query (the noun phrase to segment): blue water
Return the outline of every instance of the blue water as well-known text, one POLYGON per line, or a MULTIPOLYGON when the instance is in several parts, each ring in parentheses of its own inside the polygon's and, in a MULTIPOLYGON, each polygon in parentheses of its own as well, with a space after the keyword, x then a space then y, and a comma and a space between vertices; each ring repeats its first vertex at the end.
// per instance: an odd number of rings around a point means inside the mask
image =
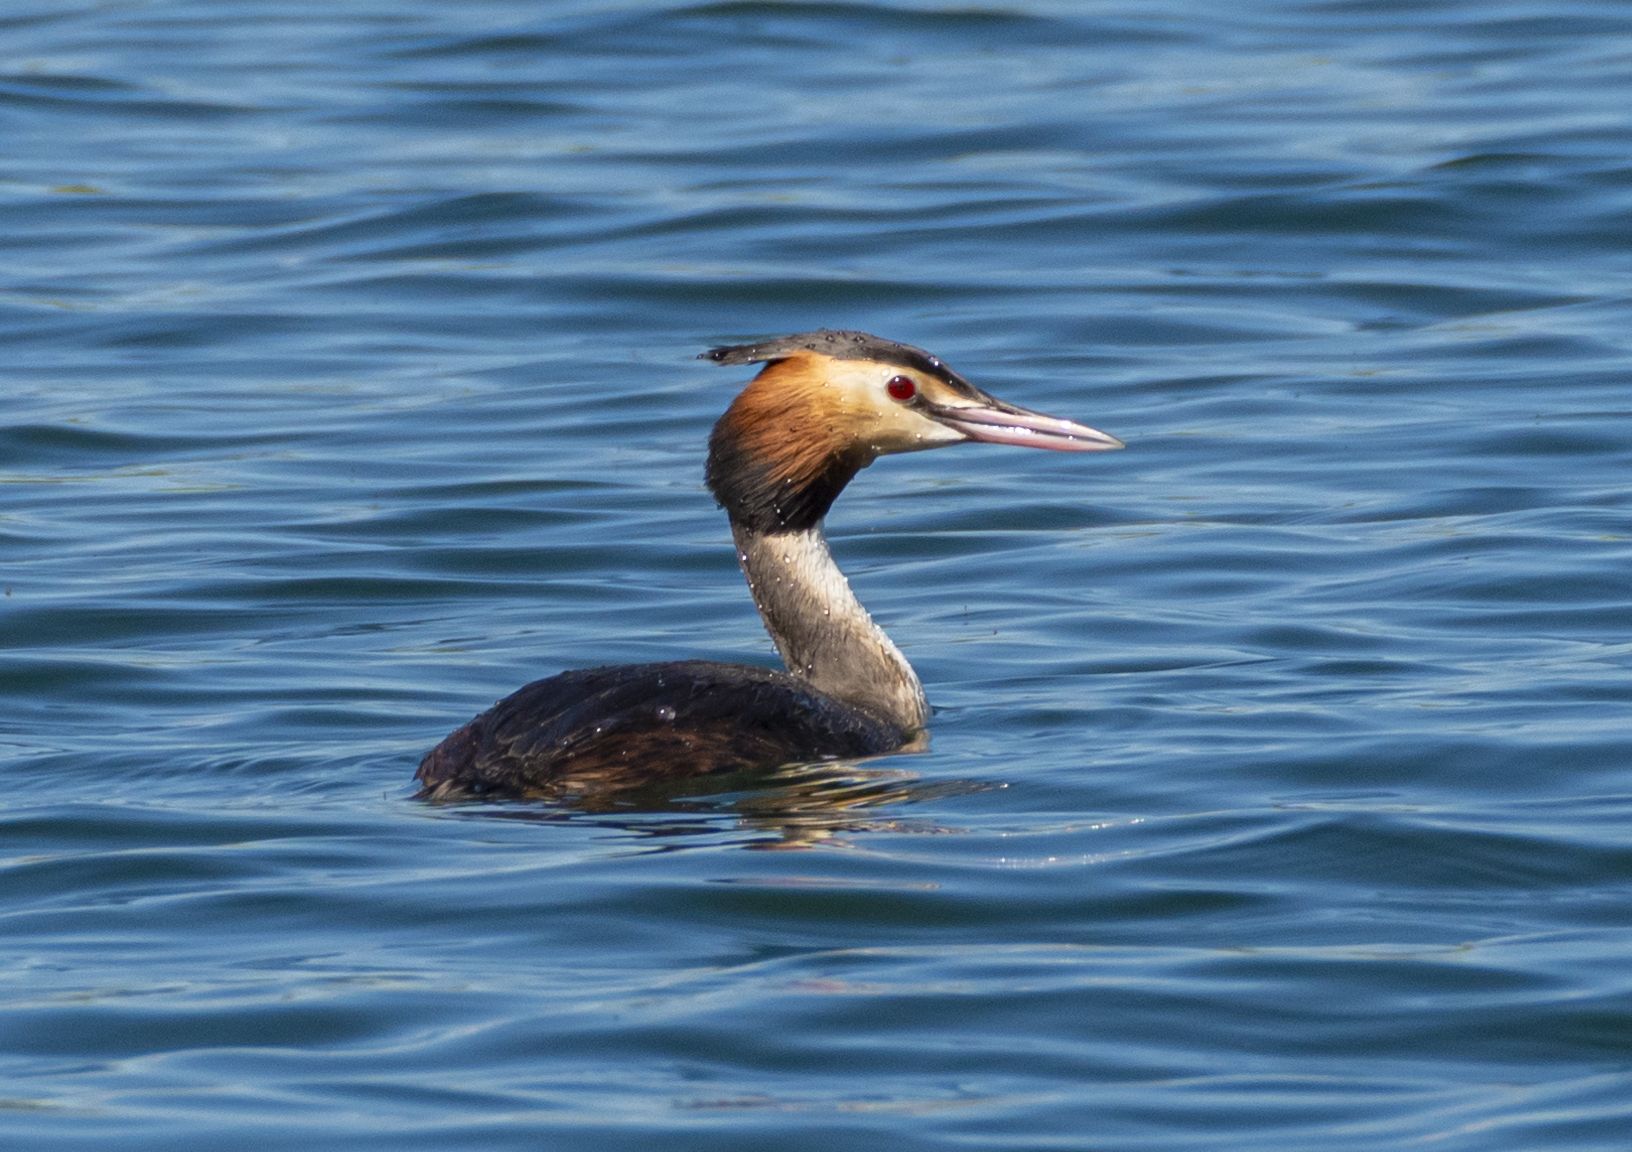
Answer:
POLYGON ((1617 1, 835 3, 19 1, 0 13, 0 945, 0 1145, 22 1149, 599 1149, 1616 1150, 1632 1148, 1632 8, 1617 1), (693 656, 772 662, 700 471, 707 429, 745 375, 692 359, 708 344, 823 326, 857 327, 929 347, 999 396, 1105 427, 1131 448, 1088 458, 974 446, 884 461, 859 477, 828 525, 861 597, 916 663, 937 709, 929 754, 780 774, 757 787, 609 812, 415 802, 416 759, 449 729, 524 681, 580 664, 693 656))

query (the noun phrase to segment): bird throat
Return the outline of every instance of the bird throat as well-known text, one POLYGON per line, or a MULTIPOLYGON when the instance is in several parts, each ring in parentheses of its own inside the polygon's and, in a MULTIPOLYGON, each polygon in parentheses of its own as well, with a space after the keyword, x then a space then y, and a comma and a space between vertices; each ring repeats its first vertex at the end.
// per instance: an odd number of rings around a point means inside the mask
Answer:
POLYGON ((907 660, 859 602, 832 557, 820 524, 799 531, 763 532, 733 517, 732 526, 738 557, 760 615, 790 673, 829 696, 895 723, 906 737, 925 727, 930 713, 922 685, 907 660))

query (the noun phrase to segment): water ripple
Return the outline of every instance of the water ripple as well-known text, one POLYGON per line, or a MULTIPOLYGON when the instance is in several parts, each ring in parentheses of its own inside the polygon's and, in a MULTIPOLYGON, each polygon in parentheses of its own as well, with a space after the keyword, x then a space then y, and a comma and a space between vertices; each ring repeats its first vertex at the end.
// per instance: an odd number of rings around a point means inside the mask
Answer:
POLYGON ((10 354, 0 439, 0 758, 12 790, 0 820, 3 1138, 25 1147, 758 1148, 1108 1148, 1616 1148, 1627 1130, 1628 632, 1627 210, 1625 10, 1590 0, 1522 4, 960 5, 884 2, 302 3, 68 5, 3 15, 0 330, 10 354), (709 344, 822 325, 862 327, 932 347, 996 394, 1106 426, 1131 450, 1096 460, 972 448, 885 460, 861 475, 827 525, 859 594, 919 667, 937 710, 929 752, 562 807, 414 803, 416 758, 452 726, 524 681, 573 665, 686 656, 772 662, 701 473, 708 428, 743 376, 693 359, 709 344))

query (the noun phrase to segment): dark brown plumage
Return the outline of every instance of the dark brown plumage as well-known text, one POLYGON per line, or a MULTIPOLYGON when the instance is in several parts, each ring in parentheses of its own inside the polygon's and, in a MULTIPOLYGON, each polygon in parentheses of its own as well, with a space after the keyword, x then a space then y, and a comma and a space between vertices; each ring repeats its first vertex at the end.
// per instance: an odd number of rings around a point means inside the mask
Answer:
POLYGON ((902 747, 907 735, 883 718, 833 700, 789 674, 766 668, 701 661, 684 661, 575 670, 529 684, 451 734, 423 760, 417 776, 426 798, 457 796, 548 797, 646 786, 707 773, 727 773, 794 762, 879 755, 902 747), (570 771, 528 773, 518 779, 519 765, 570 765, 570 771))

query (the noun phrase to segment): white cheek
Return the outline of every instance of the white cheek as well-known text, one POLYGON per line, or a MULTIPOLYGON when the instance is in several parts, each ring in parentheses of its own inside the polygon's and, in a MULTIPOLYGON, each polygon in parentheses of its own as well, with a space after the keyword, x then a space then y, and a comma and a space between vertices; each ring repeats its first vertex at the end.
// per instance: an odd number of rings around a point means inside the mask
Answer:
POLYGON ((861 409, 876 408, 882 398, 886 397, 885 387, 888 375, 882 374, 879 366, 867 362, 835 360, 828 362, 824 383, 828 386, 839 389, 851 406, 861 409))
POLYGON ((859 415, 858 432, 876 454, 900 453, 938 447, 963 441, 964 435, 917 412, 910 402, 896 401, 888 395, 887 381, 898 372, 871 363, 836 361, 829 365, 824 384, 839 391, 849 412, 859 415))
POLYGON ((913 432, 913 439, 917 445, 927 448, 955 443, 968 439, 964 434, 937 422, 920 418, 917 422, 921 427, 913 432))
POLYGON ((879 419, 874 431, 874 447, 880 454, 907 452, 938 447, 966 440, 963 434, 928 418, 903 405, 879 419))

